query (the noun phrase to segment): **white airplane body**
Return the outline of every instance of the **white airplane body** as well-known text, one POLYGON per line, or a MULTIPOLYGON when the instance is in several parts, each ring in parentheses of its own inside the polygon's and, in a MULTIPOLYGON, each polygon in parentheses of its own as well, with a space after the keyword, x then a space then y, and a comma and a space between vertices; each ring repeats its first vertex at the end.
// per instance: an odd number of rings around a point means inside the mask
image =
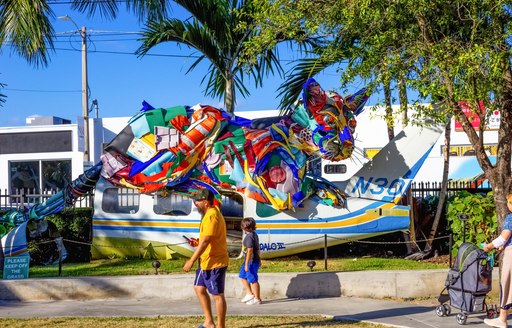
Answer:
MULTIPOLYGON (((242 217, 252 217, 256 220, 262 258, 271 258, 295 254, 324 247, 325 243, 330 246, 392 232, 409 230, 409 206, 398 204, 442 131, 440 127, 408 127, 401 132, 371 160, 348 181, 336 185, 347 194, 346 208, 337 208, 321 204, 308 198, 299 209, 279 212, 270 205, 260 203, 236 191, 220 190, 222 201, 221 210, 226 220, 228 232, 228 246, 231 256, 237 256, 240 252, 243 233, 239 226, 242 217)), ((120 188, 101 178, 95 188, 95 208, 93 218, 93 259, 115 255, 126 256, 142 256, 149 252, 160 258, 167 258, 175 252, 189 257, 193 251, 184 238, 198 238, 201 216, 189 197, 178 194, 163 195, 159 194, 140 194, 126 188, 120 188)))

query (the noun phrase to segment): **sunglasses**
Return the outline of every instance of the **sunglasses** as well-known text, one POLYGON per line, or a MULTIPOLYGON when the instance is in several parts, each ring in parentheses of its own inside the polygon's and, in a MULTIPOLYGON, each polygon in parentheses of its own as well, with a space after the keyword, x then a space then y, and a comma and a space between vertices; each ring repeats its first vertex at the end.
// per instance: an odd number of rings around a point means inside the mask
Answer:
POLYGON ((319 86, 319 83, 317 82, 313 82, 308 85, 314 87, 316 86, 319 86))

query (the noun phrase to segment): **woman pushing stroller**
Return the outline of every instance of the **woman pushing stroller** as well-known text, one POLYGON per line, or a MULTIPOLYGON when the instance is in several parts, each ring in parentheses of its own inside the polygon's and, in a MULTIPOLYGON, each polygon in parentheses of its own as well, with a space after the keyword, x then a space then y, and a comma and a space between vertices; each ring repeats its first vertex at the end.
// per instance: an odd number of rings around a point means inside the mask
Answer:
MULTIPOLYGON (((484 323, 493 327, 507 327, 507 312, 512 306, 512 292, 511 288, 512 280, 512 246, 512 221, 512 213, 508 213, 504 220, 501 234, 490 243, 484 245, 483 249, 486 253, 495 248, 504 251, 502 258, 503 260, 501 269, 500 284, 500 312, 499 317, 491 319, 488 318, 484 319, 484 323)), ((512 192, 506 196, 508 210, 512 212, 512 192)))

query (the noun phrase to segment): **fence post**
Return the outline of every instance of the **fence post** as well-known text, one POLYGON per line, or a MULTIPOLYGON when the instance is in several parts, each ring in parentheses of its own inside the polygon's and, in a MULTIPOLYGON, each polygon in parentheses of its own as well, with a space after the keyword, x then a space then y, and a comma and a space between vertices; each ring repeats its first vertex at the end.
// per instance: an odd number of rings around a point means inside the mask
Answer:
POLYGON ((327 234, 324 234, 324 267, 326 272, 327 270, 327 265, 328 267, 327 259, 328 255, 327 250, 327 234))
POLYGON ((453 234, 450 234, 449 237, 449 265, 451 269, 452 266, 452 252, 453 238, 453 234))
POLYGON ((63 239, 64 238, 60 237, 60 243, 57 248, 58 248, 59 256, 58 276, 60 277, 62 272, 62 255, 63 239))

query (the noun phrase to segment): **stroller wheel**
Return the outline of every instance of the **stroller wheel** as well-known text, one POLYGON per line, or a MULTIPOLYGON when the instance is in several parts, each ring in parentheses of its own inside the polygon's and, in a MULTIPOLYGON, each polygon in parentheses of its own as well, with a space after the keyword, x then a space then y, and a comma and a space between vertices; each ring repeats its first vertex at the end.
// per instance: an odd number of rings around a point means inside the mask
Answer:
POLYGON ((487 317, 489 318, 493 318, 497 315, 496 311, 492 308, 488 310, 487 311, 487 317))
POLYGON ((456 316, 456 320, 459 325, 463 325, 465 324, 467 319, 467 315, 463 313, 458 313, 456 316))
POLYGON ((444 309, 445 311, 445 315, 448 316, 451 314, 451 309, 450 305, 446 304, 443 304, 444 309))
POLYGON ((446 311, 443 305, 440 305, 435 308, 435 313, 438 315, 436 316, 442 317, 446 315, 446 311))

